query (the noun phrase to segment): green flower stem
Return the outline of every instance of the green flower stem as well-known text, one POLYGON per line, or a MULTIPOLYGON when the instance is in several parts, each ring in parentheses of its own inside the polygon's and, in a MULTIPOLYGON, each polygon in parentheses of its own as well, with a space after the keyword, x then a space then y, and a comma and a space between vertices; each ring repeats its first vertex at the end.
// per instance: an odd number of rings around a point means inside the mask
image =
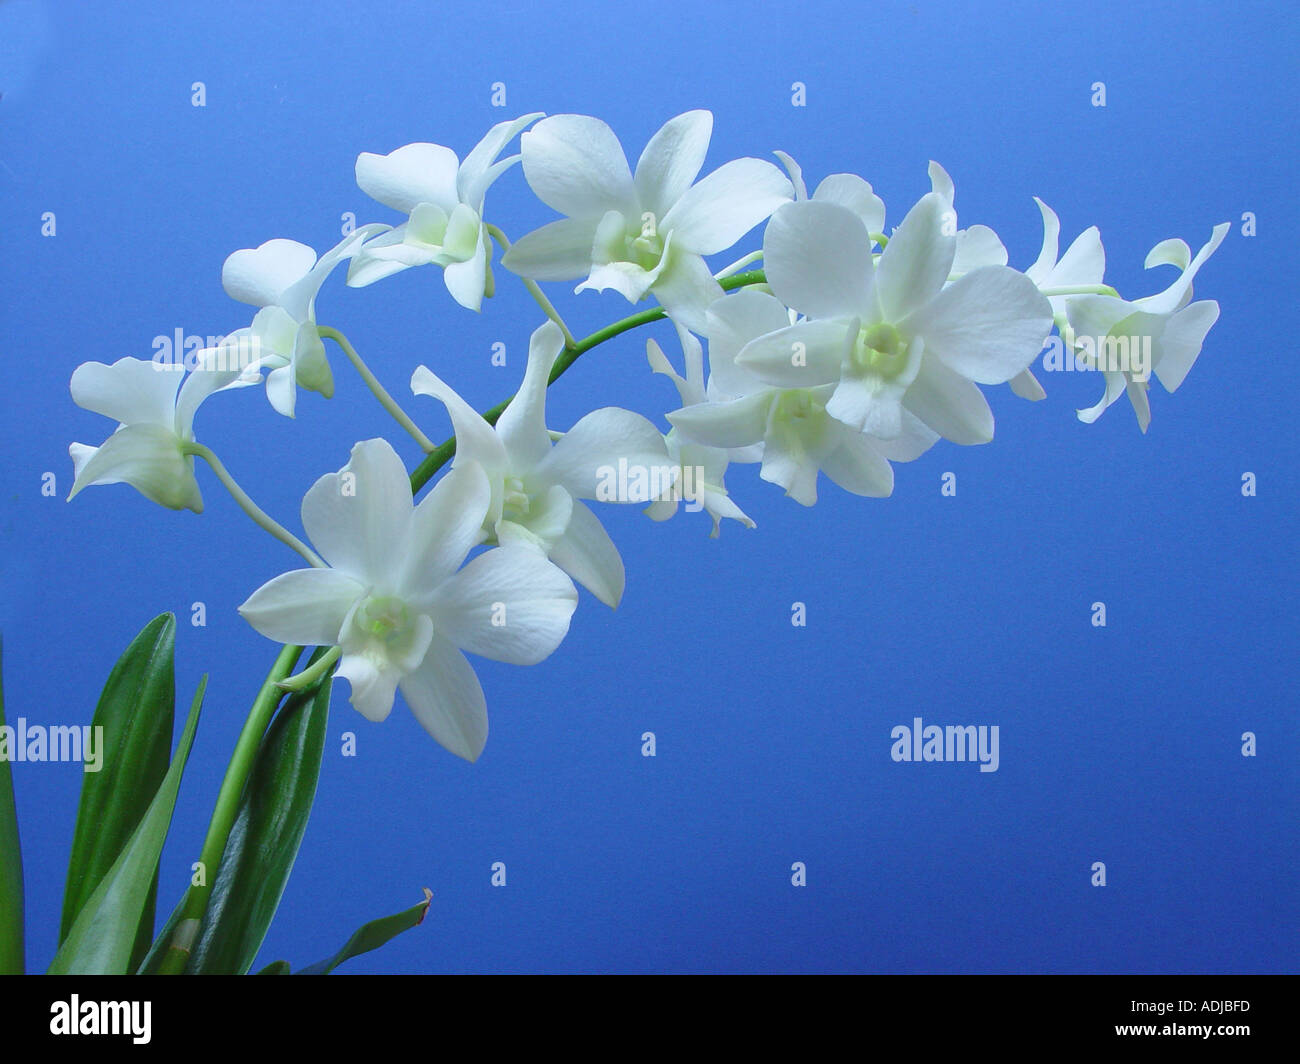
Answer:
POLYGON ((1086 285, 1068 286, 1040 289, 1041 294, 1046 297, 1055 297, 1075 295, 1102 295, 1119 297, 1118 291, 1111 286, 1101 284, 1097 285, 1086 285))
MULTIPOLYGON (((207 886, 189 888, 182 902, 183 910, 172 937, 172 943, 160 963, 159 974, 178 974, 184 971, 192 942, 196 936, 238 808, 239 802, 263 735, 286 688, 299 689, 319 679, 328 683, 328 673, 338 656, 338 647, 295 677, 290 676, 305 647, 284 646, 260 690, 242 730, 220 791, 201 854, 207 886)), ((566 348, 553 367, 548 384, 558 379, 582 354, 623 333, 667 316, 660 306, 631 315, 600 330, 566 348)), ((410 483, 414 495, 455 455, 454 436, 431 450, 411 474, 410 483)), ((763 271, 757 270, 731 276, 720 282, 725 291, 767 282, 763 271)), ((483 413, 483 418, 494 425, 514 396, 483 413)))
POLYGON ((290 675, 305 648, 290 645, 283 647, 255 700, 241 732, 221 787, 200 856, 204 885, 190 887, 184 896, 180 917, 172 936, 172 942, 159 964, 158 974, 181 974, 187 962, 190 948, 197 934, 238 809, 248 777, 254 764, 263 735, 284 693, 277 684, 290 675))
MULTIPOLYGON (((561 329, 565 342, 566 348, 573 349, 577 342, 562 317, 534 280, 520 277, 521 281, 549 319, 561 329)), ((485 224, 485 229, 501 248, 503 253, 509 250, 511 243, 500 228, 491 224, 485 224)))
MULTIPOLYGON (((556 360, 549 377, 548 385, 555 382, 582 354, 617 336, 640 326, 665 318, 666 314, 662 307, 655 307, 630 316, 601 329, 564 350, 556 360)), ((454 435, 428 453, 411 474, 412 494, 417 492, 454 456, 456 444, 454 435)), ((722 289, 729 290, 766 283, 766 278, 763 270, 754 270, 728 277, 720 282, 722 289)), ((511 401, 513 396, 486 411, 482 415, 487 422, 494 425, 511 401)))
POLYGON ((726 267, 714 275, 715 280, 721 280, 733 275, 745 267, 763 258, 763 253, 761 249, 744 256, 726 267))
POLYGON ((255 504, 237 483, 213 451, 201 444, 191 441, 183 445, 183 453, 200 457, 208 464, 246 514, 263 529, 298 553, 314 567, 323 568, 327 565, 314 551, 271 518, 255 504))
POLYGON ((351 362, 363 380, 384 408, 397 422, 419 445, 426 454, 433 451, 436 447, 415 424, 378 380, 342 333, 331 327, 318 325, 318 332, 322 339, 328 338, 336 343, 351 362))
POLYGON ((341 647, 335 646, 314 663, 302 671, 284 680, 279 681, 277 685, 282 690, 293 692, 299 692, 316 683, 331 670, 341 655, 341 647))

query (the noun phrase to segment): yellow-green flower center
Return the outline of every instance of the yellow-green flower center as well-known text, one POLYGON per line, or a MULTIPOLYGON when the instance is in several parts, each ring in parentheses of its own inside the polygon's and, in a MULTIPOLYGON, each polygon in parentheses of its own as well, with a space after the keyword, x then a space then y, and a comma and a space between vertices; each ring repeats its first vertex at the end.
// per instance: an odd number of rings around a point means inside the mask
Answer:
POLYGON ((360 630, 377 639, 389 641, 406 627, 410 616, 408 608, 404 602, 394 597, 386 596, 376 596, 366 599, 358 609, 355 618, 357 626, 360 630))
POLYGON ((851 365, 860 373, 870 374, 888 379, 898 376, 906 367, 908 359, 907 348, 894 325, 882 322, 860 329, 850 356, 851 365))
POLYGON ((649 231, 625 238, 626 261, 634 263, 642 269, 649 271, 658 266, 663 254, 663 241, 656 232, 649 231))
POLYGON ((532 499, 520 478, 514 477, 506 477, 504 485, 502 515, 505 520, 522 524, 529 515, 532 507, 532 499))
POLYGON ((774 412, 774 420, 781 423, 796 425, 811 420, 822 412, 824 408, 807 390, 800 389, 782 391, 776 401, 776 408, 774 412))

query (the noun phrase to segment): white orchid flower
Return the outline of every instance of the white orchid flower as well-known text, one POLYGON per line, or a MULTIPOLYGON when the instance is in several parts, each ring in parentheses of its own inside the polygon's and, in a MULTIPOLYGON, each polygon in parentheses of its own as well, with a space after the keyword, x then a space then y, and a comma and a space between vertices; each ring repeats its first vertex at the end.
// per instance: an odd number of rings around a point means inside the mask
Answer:
POLYGON ((503 258, 503 264, 518 275, 543 282, 586 278, 575 290, 614 288, 634 303, 652 293, 675 320, 700 332, 708 305, 723 293, 703 258, 727 249, 793 196, 791 184, 773 164, 750 157, 728 162, 695 184, 712 134, 712 114, 698 109, 672 118, 650 139, 632 175, 620 143, 608 125, 589 116, 559 115, 544 119, 520 138, 524 172, 530 187, 544 203, 566 216, 520 238, 503 258))
MULTIPOLYGON (((883 234, 885 218, 885 203, 875 192, 869 182, 857 175, 843 173, 830 175, 823 179, 811 197, 813 201, 836 203, 854 212, 871 235, 883 234)), ((775 151, 776 155, 786 170, 793 186, 796 201, 804 201, 809 199, 801 167, 793 158, 783 151, 775 151)))
POLYGON ((358 442, 342 472, 321 477, 303 499, 302 522, 314 545, 331 567, 296 570, 277 576, 253 593, 238 610, 259 633, 283 643, 337 647, 342 651, 336 674, 350 681, 352 706, 373 722, 388 717, 398 689, 416 718, 435 740, 457 756, 473 761, 480 755, 487 737, 486 701, 478 679, 462 651, 513 664, 534 664, 546 658, 565 637, 578 597, 571 581, 537 552, 508 547, 484 552, 460 568, 469 552, 482 541, 482 519, 492 493, 483 469, 467 463, 445 475, 416 507, 402 460, 385 440, 358 442))
POLYGON ((943 228, 955 234, 955 252, 949 275, 950 282, 982 266, 1007 266, 1009 254, 994 230, 984 225, 974 225, 966 229, 956 229, 955 187, 950 176, 940 164, 931 160, 928 170, 933 192, 943 200, 946 207, 943 228))
POLYGON ((621 556, 593 512, 580 499, 646 503, 660 493, 612 495, 603 490, 620 468, 639 471, 648 493, 649 485, 668 476, 670 465, 662 436, 652 423, 637 413, 617 408, 601 408, 586 415, 553 446, 545 422, 546 389, 551 368, 565 343, 560 329, 549 320, 531 335, 527 369, 518 393, 493 427, 443 381, 422 364, 413 374, 411 384, 414 394, 434 397, 446 406, 456 437, 455 464, 470 462, 483 467, 491 484, 491 501, 482 522, 488 543, 528 545, 542 552, 607 605, 616 607, 624 591, 625 573, 621 556))
POLYGON ((834 390, 833 384, 812 388, 783 388, 769 384, 736 363, 736 355, 754 340, 789 328, 791 315, 785 306, 771 295, 747 288, 713 304, 707 315, 710 364, 709 401, 689 405, 667 415, 669 422, 689 440, 705 446, 730 450, 731 461, 761 461, 761 478, 780 486, 801 505, 813 506, 817 499, 817 478, 820 471, 845 490, 861 496, 883 497, 893 493, 893 471, 889 461, 910 461, 929 448, 938 437, 906 410, 901 414, 901 432, 894 440, 881 440, 858 431, 827 414, 826 406, 834 390))
POLYGON ((431 264, 441 265, 447 290, 460 305, 478 312, 485 296, 491 294, 491 243, 483 219, 485 194, 494 181, 521 158, 517 155, 498 161, 501 151, 520 131, 542 115, 537 112, 495 125, 461 163, 453 149, 430 143, 412 143, 384 155, 361 153, 356 162, 356 181, 362 191, 384 205, 408 215, 407 221, 365 245, 349 267, 348 284, 355 287, 365 286, 409 267, 431 264))
POLYGON ((75 477, 69 500, 88 486, 127 482, 150 500, 168 508, 203 512, 203 501, 194 473, 194 456, 183 453, 185 444, 193 441, 193 420, 198 406, 210 394, 225 387, 242 385, 240 370, 216 371, 203 368, 212 349, 199 353, 200 367, 184 377, 182 366, 124 357, 111 365, 95 362, 84 363, 74 371, 70 385, 73 400, 81 407, 120 422, 118 428, 99 448, 74 442, 68 449, 74 464, 75 477))
POLYGON ((1030 280, 1008 267, 989 264, 975 268, 948 284, 957 249, 949 205, 942 195, 931 191, 911 209, 875 263, 869 233, 855 213, 837 204, 811 201, 788 204, 775 212, 765 232, 764 259, 768 282, 779 300, 808 319, 751 341, 736 360, 775 388, 833 388, 824 407, 828 415, 858 430, 883 439, 897 438, 904 433, 903 411, 909 411, 936 432, 959 444, 983 443, 993 437, 993 416, 977 384, 1004 383, 1026 368, 1041 349, 1051 326, 1050 306, 1030 280))
POLYGON ((328 276, 340 262, 356 253, 366 239, 390 227, 377 224, 356 229, 318 259, 312 247, 290 239, 272 239, 253 249, 240 249, 230 254, 223 265, 222 282, 227 294, 237 300, 260 308, 251 326, 228 335, 219 349, 269 370, 265 388, 272 407, 285 416, 294 417, 298 386, 330 398, 333 393, 333 379, 315 318, 315 299, 328 276))
MULTIPOLYGON (((1041 290, 1102 284, 1105 271, 1105 253, 1097 226, 1089 227, 1077 236, 1063 255, 1058 258, 1060 226, 1058 215, 1038 197, 1033 197, 1042 215, 1044 233, 1042 246, 1037 260, 1024 273, 1041 290)), ((1020 397, 1035 401, 1045 398, 1045 391, 1030 370, 1026 370, 1010 381, 1011 389, 1020 397)), ((1065 295, 1048 296, 1055 324, 1064 332, 1067 324, 1065 295)))
MULTIPOLYGON (((703 508, 712 518, 711 539, 719 536, 721 519, 734 519, 750 529, 756 525, 729 497, 724 481, 725 473, 731 459, 731 452, 724 448, 708 447, 685 439, 680 430, 674 427, 664 438, 669 458, 678 473, 673 489, 644 511, 655 521, 667 520, 675 514, 682 499, 687 498, 689 508, 703 508)), ((667 376, 675 384, 684 407, 707 402, 703 351, 699 339, 679 325, 677 330, 684 354, 686 376, 679 375, 659 345, 652 339, 647 341, 647 357, 653 372, 667 376)))
POLYGON ((1091 424, 1122 394, 1128 394, 1142 432, 1146 432, 1150 424, 1149 377, 1152 371, 1169 393, 1178 389, 1200 353, 1205 337, 1219 316, 1219 304, 1212 300, 1192 301, 1192 281, 1199 270, 1219 246, 1230 228, 1229 222, 1214 226, 1211 238, 1192 259, 1189 246, 1179 239, 1162 241, 1147 255, 1146 268, 1170 264, 1180 268, 1180 276, 1161 293, 1131 301, 1100 295, 1072 296, 1065 301, 1068 318, 1067 343, 1076 350, 1082 350, 1086 361, 1103 372, 1106 390, 1096 405, 1076 412, 1080 420, 1091 424))

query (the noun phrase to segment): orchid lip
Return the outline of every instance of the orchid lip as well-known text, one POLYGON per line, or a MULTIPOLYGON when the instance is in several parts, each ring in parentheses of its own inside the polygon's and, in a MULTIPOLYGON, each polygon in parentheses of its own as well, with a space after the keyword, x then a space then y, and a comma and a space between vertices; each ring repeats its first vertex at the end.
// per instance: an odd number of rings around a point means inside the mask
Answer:
POLYGON ((358 628, 368 635, 386 642, 401 634, 410 622, 410 612, 406 604, 400 599, 390 596, 372 596, 364 601, 357 609, 355 620, 358 628))
POLYGON ((625 247, 628 261, 632 262, 646 270, 651 270, 660 263, 664 250, 664 243, 661 237, 656 233, 639 232, 637 236, 625 238, 625 247))
POLYGON ((882 322, 861 329, 855 339, 849 358, 850 366, 859 373, 868 373, 888 379, 898 376, 906 367, 908 359, 907 349, 895 326, 882 322))
POLYGON ((793 389, 782 392, 777 400, 773 413, 773 420, 786 423, 808 421, 824 411, 824 407, 807 389, 793 389))

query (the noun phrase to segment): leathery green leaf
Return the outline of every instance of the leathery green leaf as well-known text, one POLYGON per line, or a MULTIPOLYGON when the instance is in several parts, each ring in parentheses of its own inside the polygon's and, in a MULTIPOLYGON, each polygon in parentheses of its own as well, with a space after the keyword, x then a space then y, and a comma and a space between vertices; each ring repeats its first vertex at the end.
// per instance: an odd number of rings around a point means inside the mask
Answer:
POLYGON ((171 764, 148 809, 122 851, 81 910, 49 969, 50 974, 126 974, 130 969, 141 916, 154 885, 158 863, 170 822, 183 772, 193 742, 207 681, 206 674, 200 682, 171 764))
MULTIPOLYGON (((319 685, 288 697, 266 731, 246 786, 186 971, 192 974, 244 974, 249 971, 277 909, 298 852, 314 800, 326 734, 332 677, 327 674, 319 685)), ((318 648, 309 661, 316 661, 329 648, 318 648)))
POLYGON ((432 898, 432 892, 424 888, 425 899, 411 908, 390 916, 371 921, 357 930, 343 947, 333 957, 301 969, 296 975, 319 975, 328 974, 347 960, 380 947, 399 934, 422 923, 432 898))
MULTIPOLYGON (((100 769, 84 773, 70 859, 59 933, 60 944, 67 937, 80 911, 102 881, 145 814, 168 769, 174 725, 174 668, 175 616, 167 612, 153 619, 135 638, 113 668, 104 687, 92 721, 92 735, 99 735, 100 769)), ((142 913, 132 953, 132 969, 144 958, 153 935, 156 889, 156 876, 142 913)))

